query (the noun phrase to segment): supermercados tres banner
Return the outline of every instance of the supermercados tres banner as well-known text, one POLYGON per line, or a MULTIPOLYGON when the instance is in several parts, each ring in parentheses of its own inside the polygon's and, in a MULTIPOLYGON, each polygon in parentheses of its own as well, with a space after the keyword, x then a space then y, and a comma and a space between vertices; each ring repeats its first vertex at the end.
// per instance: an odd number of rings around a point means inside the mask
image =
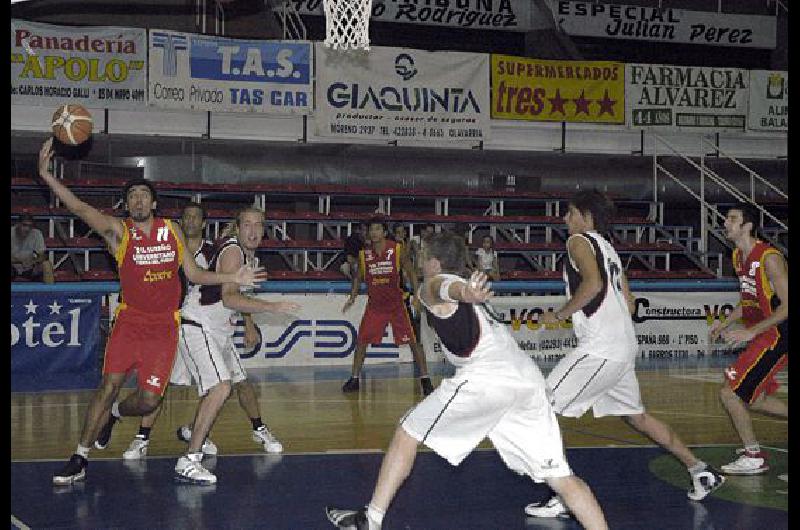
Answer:
MULTIPOLYGON (((371 21, 443 26, 458 28, 499 30, 504 31, 528 31, 531 27, 531 2, 524 0, 388 0, 380 2, 372 2, 371 7, 371 21)), ((301 15, 314 15, 323 16, 323 0, 289 0, 301 15)))
MULTIPOLYGON (((245 368, 256 368, 274 366, 342 365, 350 366, 355 349, 357 332, 366 306, 367 296, 362 294, 344 315, 341 311, 349 295, 333 294, 284 295, 274 294, 258 294, 257 297, 273 301, 277 299, 296 302, 302 307, 293 315, 265 313, 253 314, 253 320, 259 331, 259 339, 255 347, 247 348, 244 343, 244 324, 241 319, 237 322, 234 340, 245 368)), ((382 342, 368 346, 366 360, 367 364, 393 361, 410 362, 412 358, 409 346, 395 346, 391 326, 387 326, 382 342)))
POLYGON ((99 324, 100 320, 101 295, 81 293, 14 293, 11 298, 11 382, 13 391, 27 391, 81 388, 95 388, 101 376, 97 364, 100 342, 99 324))
POLYGON ((515 119, 520 120, 607 123, 625 123, 625 69, 623 63, 539 60, 501 55, 491 55, 492 104, 491 117, 495 119, 515 119))
POLYGON ((320 43, 316 44, 316 105, 314 120, 317 136, 354 139, 457 142, 461 141, 478 142, 486 139, 489 129, 489 55, 483 54, 452 52, 433 52, 387 47, 372 47, 368 54, 345 54, 329 50, 320 43))
POLYGON ((310 41, 268 41, 232 39, 163 30, 149 30, 150 57, 149 68, 149 104, 160 108, 199 110, 223 112, 250 112, 292 114, 307 114, 313 108, 311 79, 313 70, 310 41))
MULTIPOLYGON (((647 292, 636 294, 636 311, 633 317, 640 358, 681 358, 693 356, 714 356, 734 354, 732 350, 721 342, 710 344, 708 334, 715 321, 724 321, 738 303, 739 297, 738 292, 684 293, 663 293, 647 292)), ((578 345, 570 320, 547 328, 538 321, 544 312, 560 308, 566 300, 563 296, 506 296, 493 298, 489 303, 497 318, 504 323, 523 351, 536 360, 557 361, 578 345)), ((441 344, 422 318, 422 342, 427 354, 441 352, 441 344)))
POLYGON ((749 77, 748 71, 735 68, 695 67, 649 64, 627 64, 625 80, 626 124, 634 128, 667 128, 689 130, 744 130, 747 112, 749 77))
POLYGON ((748 129, 766 131, 788 131, 788 71, 771 71, 751 70, 750 77, 748 129))
POLYGON ((772 49, 776 47, 776 18, 772 16, 724 13, 709 11, 692 11, 653 6, 639 6, 590 1, 558 1, 554 14, 555 20, 559 28, 571 35, 608 38, 655 41, 665 43, 713 45, 746 48, 767 48, 772 49))
POLYGON ((145 29, 113 27, 67 27, 11 19, 11 103, 54 107, 64 103, 75 103, 94 108, 139 108, 145 105, 147 84, 145 67, 147 56, 145 29))

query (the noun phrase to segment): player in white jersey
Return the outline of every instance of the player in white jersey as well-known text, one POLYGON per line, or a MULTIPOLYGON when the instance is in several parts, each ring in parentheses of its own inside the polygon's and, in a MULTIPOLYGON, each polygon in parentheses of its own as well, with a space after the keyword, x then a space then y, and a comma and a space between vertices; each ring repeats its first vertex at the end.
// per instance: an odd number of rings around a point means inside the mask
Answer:
MULTIPOLYGON (((595 417, 620 416, 631 426, 676 456, 689 470, 692 486, 687 496, 693 500, 701 500, 723 484, 725 478, 693 454, 669 426, 645 412, 634 368, 638 347, 632 319, 633 301, 620 258, 610 243, 600 233, 607 233, 614 206, 606 196, 596 191, 579 192, 570 202, 564 218, 570 235, 567 241, 567 259, 564 264, 564 277, 567 288, 567 303, 557 311, 545 313, 539 323, 553 324, 571 317, 578 345, 557 364, 546 378, 551 392, 551 402, 556 413, 568 417, 580 417, 591 407, 595 417)), ((570 514, 557 495, 553 493, 545 501, 528 505, 524 512, 535 517, 564 517, 570 514)))
POLYGON ((447 232, 429 236, 423 254, 423 271, 425 280, 419 291, 420 298, 429 313, 431 324, 441 340, 446 358, 456 366, 456 372, 402 418, 387 452, 369 505, 358 510, 326 508, 328 519, 339 528, 379 530, 385 513, 396 493, 412 469, 419 443, 423 443, 453 465, 458 465, 486 436, 491 440, 506 465, 516 473, 526 475, 536 482, 546 482, 562 496, 584 526, 591 529, 607 528, 601 508, 587 485, 572 473, 565 458, 559 427, 546 395, 545 380, 535 363, 524 353, 502 323, 494 319, 482 304, 492 296, 483 273, 475 272, 469 282, 454 274, 465 269, 466 250, 463 237, 447 232))
MULTIPOLYGON (((189 284, 182 305, 182 321, 177 355, 170 378, 170 384, 189 386, 194 379, 202 403, 209 391, 223 381, 230 380, 237 392, 240 405, 249 417, 253 427, 252 439, 269 453, 280 453, 283 449, 281 444, 263 423, 254 386, 246 378, 246 373, 233 349, 229 322, 232 318, 229 311, 219 309, 220 303, 201 303, 200 285, 189 284), (198 320, 213 322, 207 330, 222 328, 221 332, 210 334, 208 341, 197 321, 191 320, 187 315, 202 315, 198 320)), ((187 250, 194 253, 195 262, 204 269, 216 266, 216 260, 226 245, 238 244, 235 237, 227 239, 219 249, 210 242, 202 239, 205 222, 205 213, 200 205, 192 203, 185 207, 180 221, 187 237, 187 250)), ((124 460, 142 459, 148 452, 150 432, 161 410, 161 406, 141 420, 139 431, 123 455, 124 460)), ((191 440, 194 423, 177 428, 177 438, 187 443, 191 440)), ((215 455, 218 451, 216 445, 207 437, 202 443, 201 452, 206 455, 215 455)), ((254 326, 251 315, 245 314, 246 329, 254 326)), ((204 407, 198 406, 198 413, 204 407)), ((220 392, 222 387, 215 391, 220 392)))

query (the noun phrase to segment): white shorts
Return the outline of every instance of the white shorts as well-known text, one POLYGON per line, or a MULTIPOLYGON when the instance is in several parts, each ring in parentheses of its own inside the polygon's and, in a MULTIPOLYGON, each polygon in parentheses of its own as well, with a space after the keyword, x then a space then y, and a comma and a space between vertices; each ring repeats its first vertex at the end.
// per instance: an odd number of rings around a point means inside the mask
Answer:
POLYGON ((627 362, 614 361, 587 353, 587 349, 579 346, 560 360, 547 377, 547 383, 551 396, 551 403, 555 412, 560 415, 570 417, 580 417, 591 407, 595 417, 611 416, 623 416, 641 414, 645 410, 641 400, 639 385, 635 373, 635 360, 627 362))
MULTIPOLYGON (((175 357, 175 359, 170 377, 170 384, 184 386, 190 386, 193 384, 193 380, 184 360, 184 356, 180 352, 180 346, 178 353, 175 357)), ((183 342, 182 341, 183 330, 181 329, 179 333, 179 343, 183 342)))
POLYGON ((462 377, 457 374, 454 378, 446 379, 426 398, 408 412, 399 423, 411 437, 424 444, 456 467, 486 436, 490 439, 507 466, 516 473, 530 476, 535 482, 543 482, 545 478, 573 475, 565 459, 559 424, 547 400, 544 385, 503 385, 503 379, 481 377, 470 374, 462 377))
POLYGON ((238 353, 234 345, 232 334, 213 329, 208 326, 183 317, 181 325, 181 332, 179 341, 178 354, 189 373, 196 383, 199 395, 203 396, 212 388, 223 381, 229 381, 233 384, 243 381, 247 378, 246 372, 239 359, 238 353))

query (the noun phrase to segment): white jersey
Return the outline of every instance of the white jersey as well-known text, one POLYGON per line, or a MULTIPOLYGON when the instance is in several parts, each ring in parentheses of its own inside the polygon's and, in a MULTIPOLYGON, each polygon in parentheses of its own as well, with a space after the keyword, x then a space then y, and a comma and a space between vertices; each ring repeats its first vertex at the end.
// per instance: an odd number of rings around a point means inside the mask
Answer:
MULTIPOLYGON (((449 315, 439 316, 432 312, 425 302, 423 297, 419 297, 428 309, 430 316, 429 322, 441 341, 443 351, 448 361, 458 368, 477 370, 486 367, 506 366, 511 365, 518 370, 539 372, 538 367, 531 361, 530 357, 521 350, 516 341, 502 322, 492 316, 487 306, 480 304, 459 303, 449 315)), ((441 274, 440 277, 456 279, 463 279, 458 276, 450 274, 441 274)))
MULTIPOLYGON (((591 231, 569 237, 583 237, 588 241, 595 255, 602 282, 602 287, 599 293, 580 310, 572 314, 573 327, 579 342, 579 347, 589 346, 593 355, 616 361, 629 361, 635 357, 638 347, 633 324, 622 288, 621 277, 623 269, 621 261, 617 253, 609 242, 595 231, 591 231)), ((564 268, 564 277, 568 296, 572 297, 581 283, 581 275, 570 254, 564 268)))
MULTIPOLYGON (((187 297, 181 311, 182 317, 201 323, 213 329, 232 335, 234 331, 235 316, 238 312, 225 307, 222 301, 222 285, 196 285, 187 297)), ((236 237, 230 237, 221 242, 214 250, 207 265, 208 270, 216 271, 218 260, 222 253, 230 247, 234 247, 233 253, 237 251, 241 253, 243 262, 249 263, 243 250, 236 237)))
MULTIPOLYGON (((202 269, 207 270, 214 253, 214 246, 212 242, 207 240, 203 240, 199 248, 195 251, 194 256, 195 263, 202 269)), ((186 280, 186 290, 182 305, 182 309, 189 304, 196 304, 199 300, 199 289, 200 285, 192 283, 186 280)))

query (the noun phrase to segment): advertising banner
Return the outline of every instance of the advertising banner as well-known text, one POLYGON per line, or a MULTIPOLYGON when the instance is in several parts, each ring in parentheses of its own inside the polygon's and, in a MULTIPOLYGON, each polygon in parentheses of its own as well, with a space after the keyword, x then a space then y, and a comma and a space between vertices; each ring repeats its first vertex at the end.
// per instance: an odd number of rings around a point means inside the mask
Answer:
POLYGON ((143 108, 146 100, 147 85, 145 64, 147 57, 145 29, 113 27, 66 27, 11 19, 11 104, 49 106, 55 109, 59 104, 72 103, 95 108, 128 109, 143 108))
POLYGON ((693 11, 654 6, 639 6, 590 1, 558 1, 554 15, 558 27, 570 35, 619 39, 643 40, 679 44, 694 44, 751 48, 763 48, 774 49, 776 45, 776 18, 772 16, 763 16, 748 14, 735 14, 710 11, 693 11))
POLYGON ((99 330, 101 301, 101 295, 77 293, 14 293, 11 297, 11 375, 12 391, 31 391, 94 387, 99 381, 98 361, 100 336, 99 330))
MULTIPOLYGON (((274 300, 279 297, 283 300, 297 302, 302 308, 294 315, 286 315, 265 313, 253 314, 253 320, 259 330, 261 339, 255 348, 249 349, 244 346, 244 320, 238 320, 235 341, 245 368, 257 368, 273 366, 352 365, 352 355, 355 350, 357 331, 366 306, 367 296, 359 296, 351 308, 344 315, 341 311, 349 295, 339 294, 322 295, 318 294, 293 295, 259 294, 258 297, 274 300)), ((394 361, 409 362, 413 359, 408 346, 395 347, 391 326, 387 326, 382 342, 368 347, 365 363, 394 361)))
MULTIPOLYGON (((636 294, 636 312, 633 317, 641 358, 683 358, 693 356, 711 356, 729 354, 731 348, 721 343, 709 344, 708 335, 711 325, 718 320, 724 320, 732 312, 739 300, 739 294, 735 292, 691 293, 648 292, 636 294)), ((538 322, 544 312, 560 308, 566 299, 562 296, 504 296, 492 298, 490 305, 497 317, 505 324, 522 349, 535 359, 546 361, 557 361, 578 344, 572 328, 571 320, 548 328, 538 322)), ((423 346, 427 352, 440 353, 442 348, 435 334, 428 329, 421 332, 423 346)), ((428 328, 426 321, 422 318, 422 327, 428 328)))
POLYGON ((316 106, 314 118, 317 135, 344 139, 401 140, 408 141, 479 142, 487 137, 489 129, 489 55, 457 52, 432 52, 390 47, 372 47, 368 54, 345 54, 329 50, 320 43, 316 43, 316 106))
POLYGON ((313 109, 312 92, 312 65, 311 43, 304 41, 275 41, 243 40, 162 30, 149 30, 150 61, 149 66, 149 104, 161 108, 199 110, 222 112, 251 112, 285 114, 307 114, 313 109))
POLYGON ((747 113, 749 78, 748 71, 735 68, 719 67, 689 67, 669 65, 639 64, 626 64, 625 84, 626 124, 633 128, 656 128, 717 131, 722 130, 744 130, 747 113))
MULTIPOLYGON (((471 29, 485 29, 505 31, 525 31, 530 30, 531 2, 524 0, 436 0, 432 1, 404 0, 389 0, 381 2, 372 2, 371 21, 379 22, 407 23, 471 29)), ((301 15, 314 15, 323 16, 323 0, 288 0, 301 15)))
POLYGON ((625 119, 625 71, 623 63, 540 60, 501 55, 491 55, 492 106, 490 115, 494 119, 509 119, 542 121, 612 123, 623 124, 625 119))
POLYGON ((764 131, 788 131, 788 71, 770 71, 752 70, 750 74, 750 79, 748 125, 749 129, 764 131))

